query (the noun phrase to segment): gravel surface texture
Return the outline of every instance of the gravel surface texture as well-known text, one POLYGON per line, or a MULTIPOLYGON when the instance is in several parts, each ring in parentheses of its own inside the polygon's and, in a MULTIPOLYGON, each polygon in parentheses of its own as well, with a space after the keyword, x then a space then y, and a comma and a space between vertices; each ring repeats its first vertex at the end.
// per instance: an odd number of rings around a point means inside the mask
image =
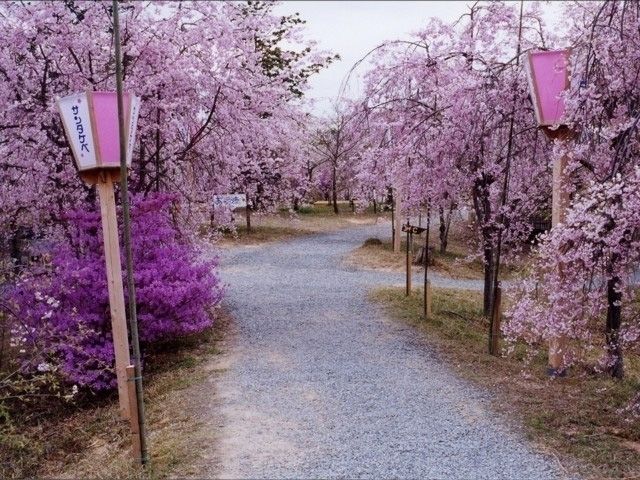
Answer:
MULTIPOLYGON (((403 275, 360 270, 343 266, 342 257, 369 237, 388 235, 388 224, 360 227, 263 246, 242 247, 224 252, 221 262, 222 277, 229 286, 226 300, 235 319, 233 338, 229 343, 225 370, 215 388, 218 393, 211 412, 220 418, 220 431, 216 449, 218 460, 203 475, 231 478, 326 478, 547 479, 561 477, 552 460, 534 451, 524 438, 491 410, 489 394, 456 377, 434 354, 423 335, 409 326, 389 320, 379 308, 367 301, 367 291, 374 286, 403 283, 403 275)), ((473 285, 467 281, 447 281, 448 286, 473 285)), ((446 279, 433 278, 435 285, 442 285, 446 279)))

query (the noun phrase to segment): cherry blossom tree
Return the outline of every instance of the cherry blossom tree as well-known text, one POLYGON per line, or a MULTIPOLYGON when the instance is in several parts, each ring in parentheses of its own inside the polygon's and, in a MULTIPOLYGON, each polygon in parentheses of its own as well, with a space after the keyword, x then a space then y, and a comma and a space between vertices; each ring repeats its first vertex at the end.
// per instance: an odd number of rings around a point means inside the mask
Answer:
POLYGON ((569 157, 566 172, 573 199, 565 222, 556 226, 544 240, 536 260, 536 276, 519 285, 507 332, 512 339, 523 338, 532 344, 561 337, 580 340, 578 349, 565 348, 564 357, 566 367, 581 357, 580 351, 605 348, 601 366, 615 377, 623 377, 623 349, 638 347, 639 319, 633 276, 639 262, 640 219, 638 215, 640 196, 638 162, 640 151, 639 123, 640 119, 640 8, 636 2, 614 2, 580 2, 566 6, 564 17, 569 20, 567 44, 572 47, 571 63, 572 81, 566 99, 568 126, 574 134, 571 139, 557 144, 553 154, 569 157))
MULTIPOLYGON (((247 155, 245 146, 251 142, 250 150, 270 148, 276 136, 285 151, 293 151, 286 146, 295 137, 297 124, 290 119, 299 116, 307 78, 332 59, 301 39, 302 22, 298 17, 280 17, 272 14, 273 4, 249 3, 183 2, 132 2, 123 5, 124 86, 143 98, 130 184, 134 191, 144 194, 161 191, 179 193, 185 219, 196 224, 208 215, 213 194, 230 192, 240 164, 258 160, 257 156, 247 155), (301 45, 296 49, 282 46, 301 45), (285 136, 285 125, 291 127, 285 136)), ((51 225, 61 224, 65 210, 95 199, 92 189, 78 181, 55 106, 55 98, 84 89, 113 89, 114 74, 110 4, 101 2, 2 3, 0 19, 4 34, 0 42, 0 106, 2 114, 0 213, 4 236, 9 238, 21 230, 41 232, 51 225)), ((295 164, 288 175, 298 175, 300 156, 289 156, 287 165, 295 164)))
POLYGON ((457 25, 447 25, 435 19, 411 40, 390 42, 377 49, 373 68, 366 76, 367 85, 363 108, 370 112, 370 121, 378 137, 387 132, 387 140, 373 144, 374 150, 361 165, 361 177, 380 187, 381 178, 402 193, 407 212, 416 212, 427 204, 441 217, 442 248, 446 248, 447 212, 460 205, 470 205, 476 215, 474 226, 477 250, 484 262, 484 311, 489 314, 502 251, 516 255, 531 231, 530 217, 549 206, 549 143, 532 125, 530 104, 521 55, 542 38, 540 14, 536 6, 525 5, 521 15, 517 6, 504 3, 474 4, 457 25))
POLYGON ((350 180, 354 177, 353 172, 349 167, 352 160, 364 137, 362 126, 359 122, 363 121, 360 111, 347 103, 337 103, 328 118, 317 119, 310 143, 311 150, 314 160, 313 169, 324 166, 330 178, 331 201, 334 213, 339 214, 338 199, 339 191, 349 189, 350 180))

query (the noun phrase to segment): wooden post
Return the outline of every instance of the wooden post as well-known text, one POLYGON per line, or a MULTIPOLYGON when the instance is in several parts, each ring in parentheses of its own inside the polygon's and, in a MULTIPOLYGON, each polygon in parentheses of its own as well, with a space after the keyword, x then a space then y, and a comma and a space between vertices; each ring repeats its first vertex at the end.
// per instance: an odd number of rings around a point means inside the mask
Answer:
POLYGON ((568 159, 565 155, 559 158, 555 158, 553 166, 552 195, 552 226, 564 222, 569 201, 569 195, 565 184, 564 171, 568 163, 568 159))
POLYGON ((402 210, 401 199, 400 197, 401 195, 400 189, 395 188, 393 197, 394 213, 394 228, 395 234, 393 240, 393 252, 400 252, 401 246, 401 236, 400 232, 402 231, 401 210, 402 210))
POLYGON ((498 356, 501 318, 501 287, 497 286, 495 293, 495 297, 492 313, 492 325, 490 343, 489 348, 489 352, 491 355, 498 356))
POLYGON ((395 220, 395 199, 393 199, 391 205, 391 218, 392 240, 392 247, 395 252, 396 236, 397 236, 395 220))
POLYGON ((129 421, 131 430, 131 444, 132 448, 131 452, 134 462, 137 464, 141 463, 142 459, 142 451, 137 403, 137 397, 135 387, 135 369, 134 365, 128 365, 126 368, 126 372, 128 387, 128 400, 131 413, 129 421))
POLYGON ((431 284, 428 278, 429 262, 430 231, 430 219, 431 215, 430 204, 427 205, 426 220, 426 226, 423 259, 424 272, 423 295, 423 311, 424 319, 427 320, 431 317, 431 284))
POLYGON ((107 281, 111 318, 113 343, 114 344, 116 371, 119 397, 120 413, 123 419, 129 419, 131 415, 129 401, 129 391, 131 387, 127 381, 127 374, 126 369, 130 362, 129 345, 128 340, 120 253, 113 183, 113 179, 110 172, 102 172, 96 184, 100 204, 105 254, 107 281))
POLYGON ((412 234, 407 230, 406 243, 406 297, 410 296, 411 291, 412 287, 411 282, 412 278, 411 277, 411 255, 410 250, 411 248, 412 234))
MULTIPOLYGON (((567 165, 568 159, 566 156, 554 159, 553 169, 552 190, 552 227, 564 222, 569 201, 569 194, 566 187, 566 180, 564 172, 567 165)), ((548 368, 548 374, 552 376, 560 376, 564 374, 563 367, 563 358, 565 353, 566 339, 561 337, 549 341, 548 368)))
POLYGON ((426 321, 432 318, 432 292, 431 281, 427 280, 424 293, 424 315, 426 321))

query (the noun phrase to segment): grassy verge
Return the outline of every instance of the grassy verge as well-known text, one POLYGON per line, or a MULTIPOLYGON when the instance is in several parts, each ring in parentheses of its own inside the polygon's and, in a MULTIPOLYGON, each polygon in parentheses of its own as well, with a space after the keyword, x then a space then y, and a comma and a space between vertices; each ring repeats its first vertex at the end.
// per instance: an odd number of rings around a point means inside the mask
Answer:
POLYGON ((353 213, 350 208, 348 202, 338 202, 341 214, 335 215, 332 207, 325 202, 318 202, 314 204, 301 207, 299 212, 293 213, 287 210, 273 214, 252 216, 252 228, 249 232, 244 221, 245 217, 242 211, 236 212, 236 231, 224 234, 219 243, 220 246, 245 245, 257 245, 270 242, 281 241, 296 237, 317 233, 333 231, 350 226, 361 224, 373 224, 378 218, 389 214, 376 213, 370 208, 362 212, 353 213))
POLYGON ((210 365, 218 352, 218 344, 229 319, 223 314, 213 328, 197 336, 184 340, 170 350, 149 357, 145 374, 145 405, 148 424, 151 465, 145 472, 132 464, 128 424, 119 419, 116 396, 99 399, 57 412, 57 416, 50 416, 16 429, 3 428, 0 432, 0 450, 3 458, 0 467, 0 478, 44 477, 63 478, 165 478, 181 470, 180 475, 187 473, 182 468, 195 458, 206 443, 216 440, 210 425, 205 429, 202 413, 193 411, 198 405, 194 398, 210 399, 215 392, 205 380, 216 373, 210 365), (206 387, 206 392, 197 392, 206 387))
POLYGON ((428 321, 422 319, 422 294, 416 290, 410 297, 405 297, 402 288, 387 288, 372 291, 372 298, 383 305, 392 317, 413 324, 427 335, 429 341, 459 375, 489 389, 495 394, 496 409, 521 422, 528 437, 544 451, 553 455, 570 471, 592 478, 637 478, 640 474, 640 421, 619 413, 640 390, 640 371, 637 358, 627 357, 627 379, 616 381, 604 375, 573 371, 567 378, 550 379, 545 375, 546 357, 543 352, 532 360, 530 365, 524 366, 525 349, 519 345, 511 356, 499 358, 486 354, 488 322, 481 316, 481 298, 479 292, 445 289, 434 289, 433 318, 428 321))

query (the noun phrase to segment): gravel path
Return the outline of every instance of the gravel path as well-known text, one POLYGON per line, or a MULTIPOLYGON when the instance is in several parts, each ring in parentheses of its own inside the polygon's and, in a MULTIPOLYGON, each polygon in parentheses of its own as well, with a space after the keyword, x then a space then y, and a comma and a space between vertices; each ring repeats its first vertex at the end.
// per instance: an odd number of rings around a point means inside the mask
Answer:
POLYGON ((210 414, 220 416, 221 430, 216 451, 220 465, 210 465, 203 475, 230 478, 311 478, 360 477, 530 479, 558 478, 559 474, 550 459, 538 454, 490 410, 488 394, 459 379, 438 360, 415 329, 387 319, 380 309, 368 302, 365 295, 372 286, 403 282, 402 275, 363 271, 342 266, 341 257, 370 237, 388 233, 388 226, 368 226, 258 247, 241 247, 223 253, 222 277, 230 285, 226 300, 236 320, 235 332, 228 348, 226 369, 216 387, 218 394, 210 414))

